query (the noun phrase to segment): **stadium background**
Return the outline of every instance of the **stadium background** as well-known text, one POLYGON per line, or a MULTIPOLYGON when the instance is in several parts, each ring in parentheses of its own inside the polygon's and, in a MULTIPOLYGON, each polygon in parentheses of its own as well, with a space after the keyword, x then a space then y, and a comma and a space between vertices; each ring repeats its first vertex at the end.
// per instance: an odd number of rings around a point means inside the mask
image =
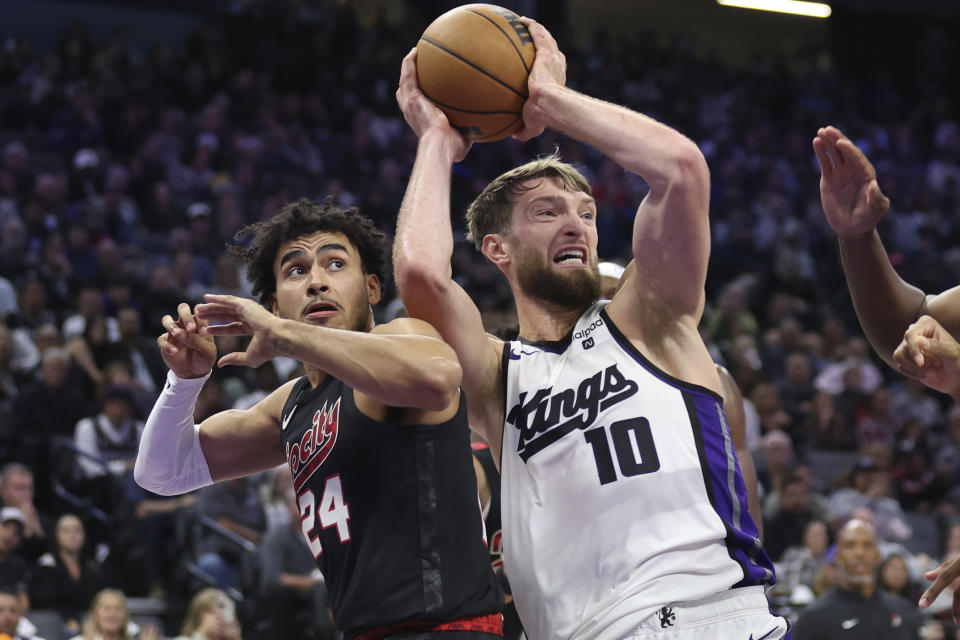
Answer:
MULTIPOLYGON (((150 348, 162 315, 208 291, 245 292, 246 284, 222 246, 242 224, 266 217, 292 198, 332 196, 392 229, 416 146, 393 100, 400 60, 432 18, 457 3, 369 1, 112 2, 0 0, 0 317, 0 439, 2 462, 23 461, 35 473, 35 506, 48 523, 65 511, 78 512, 87 527, 87 552, 104 571, 103 582, 123 588, 137 614, 158 618, 174 636, 188 598, 209 579, 196 564, 211 539, 226 539, 203 495, 170 502, 131 488, 119 446, 112 466, 78 451, 77 424, 113 401, 130 402, 134 417, 144 418, 163 375, 150 348)), ((960 513, 960 413, 943 398, 903 380, 867 351, 843 283, 836 244, 819 208, 818 171, 809 143, 818 126, 834 123, 850 135, 874 162, 892 206, 880 232, 902 277, 928 291, 941 291, 960 282, 960 121, 957 74, 960 58, 960 4, 933 0, 834 0, 832 18, 819 20, 720 7, 708 0, 525 1, 504 4, 549 26, 568 57, 568 84, 587 93, 630 106, 676 127, 701 145, 712 171, 712 249, 703 332, 717 359, 731 370, 747 397, 748 431, 764 490, 768 540, 775 560, 801 542, 808 520, 825 517, 833 526, 854 506, 873 506, 889 549, 907 556, 913 592, 922 568, 960 550, 954 520, 960 513), (871 492, 868 502, 840 490, 859 476, 871 492), (785 486, 799 487, 799 497, 783 498, 785 486)), ((533 142, 478 145, 454 171, 453 224, 462 237, 464 207, 490 177, 555 145, 591 179, 600 210, 600 257, 626 262, 630 224, 646 186, 592 150, 549 132, 533 142)), ((252 402, 295 371, 288 361, 256 371, 217 371, 201 397, 197 417, 252 402)), ((508 287, 473 248, 460 241, 454 257, 454 273, 478 302, 491 329, 512 321, 508 287)), ((256 550, 230 552, 242 572, 235 589, 247 638, 258 637, 256 550)), ((263 528, 286 520, 268 477, 242 487, 264 506, 263 528)), ((802 584, 829 579, 829 554, 807 562, 802 584)), ((804 598, 784 587, 773 596, 788 614, 802 608, 804 598)), ((34 539, 18 550, 32 566, 46 548, 34 539)), ((377 317, 384 320, 398 311, 390 285, 377 317)))

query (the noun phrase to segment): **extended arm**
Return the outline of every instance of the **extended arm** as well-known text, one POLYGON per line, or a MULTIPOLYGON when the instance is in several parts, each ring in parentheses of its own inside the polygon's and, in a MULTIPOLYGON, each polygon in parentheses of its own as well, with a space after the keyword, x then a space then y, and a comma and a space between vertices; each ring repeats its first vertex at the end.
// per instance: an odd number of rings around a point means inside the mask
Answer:
POLYGON ((450 176, 453 162, 462 158, 468 147, 461 135, 450 127, 442 113, 424 96, 416 83, 415 50, 404 59, 397 98, 407 121, 419 138, 418 152, 400 211, 394 251, 394 268, 398 290, 410 316, 428 321, 455 351, 463 368, 463 388, 469 399, 470 425, 493 446, 499 446, 504 407, 500 401, 499 357, 502 344, 486 336, 478 308, 462 288, 453 281, 450 263, 454 245, 450 217, 450 176))
POLYGON ((286 355, 339 379, 355 390, 387 406, 419 408, 434 411, 444 411, 456 397, 461 379, 461 369, 455 353, 429 324, 412 318, 402 318, 376 327, 370 332, 335 329, 277 317, 252 300, 224 295, 206 295, 206 303, 197 306, 198 317, 207 321, 229 323, 206 328, 212 334, 249 334, 254 337, 246 351, 229 354, 220 359, 220 367, 231 364, 257 366, 278 355, 286 355))
POLYGON ((908 326, 924 313, 933 317, 955 336, 960 335, 960 286, 936 296, 926 296, 923 291, 905 282, 894 270, 875 227, 889 208, 889 201, 880 189, 874 167, 859 148, 836 127, 826 127, 819 130, 812 144, 822 171, 820 184, 821 198, 825 216, 838 235, 843 265, 855 310, 867 338, 880 356, 894 367, 893 352, 900 343, 908 326))
POLYGON ((178 306, 178 320, 166 315, 161 322, 166 330, 157 341, 165 362, 170 368, 166 383, 145 424, 134 469, 134 478, 141 487, 161 495, 179 495, 221 480, 247 475, 274 467, 285 461, 280 435, 280 411, 295 382, 289 382, 248 410, 229 410, 212 416, 199 425, 194 424, 194 411, 197 398, 216 358, 216 348, 212 336, 202 333, 203 322, 197 320, 186 303, 178 306))
POLYGON ((637 292, 645 304, 655 303, 673 316, 690 314, 697 321, 704 305, 704 287, 710 244, 708 219, 709 173, 705 159, 695 143, 677 131, 640 113, 584 95, 564 86, 565 61, 551 35, 539 24, 525 19, 537 48, 537 58, 528 82, 530 96, 524 108, 525 130, 519 135, 526 137, 548 126, 599 149, 627 170, 643 178, 651 189, 638 209, 633 234, 633 251, 639 277, 628 277, 621 289, 637 292))

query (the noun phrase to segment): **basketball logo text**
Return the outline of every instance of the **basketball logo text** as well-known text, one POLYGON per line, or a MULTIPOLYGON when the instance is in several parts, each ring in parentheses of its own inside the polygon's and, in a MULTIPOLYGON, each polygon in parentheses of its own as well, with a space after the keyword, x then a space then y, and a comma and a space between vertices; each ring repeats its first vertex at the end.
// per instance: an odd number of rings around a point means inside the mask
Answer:
POLYGON ((584 430, 593 425, 600 413, 636 394, 639 388, 636 382, 625 377, 615 364, 581 381, 576 389, 571 388, 552 394, 552 387, 543 388, 531 393, 525 391, 520 393, 517 404, 512 407, 507 415, 507 421, 520 431, 518 450, 520 456, 525 462, 532 456, 576 429, 584 430))
POLYGON ((527 28, 520 20, 516 14, 506 9, 498 8, 494 10, 503 16, 514 30, 522 44, 529 44, 533 42, 533 40, 527 28))
POLYGON ((328 408, 327 401, 323 404, 322 408, 316 411, 312 419, 311 425, 305 432, 299 442, 286 445, 286 457, 292 473, 295 491, 299 491, 329 455, 333 448, 337 439, 340 407, 341 402, 339 397, 336 402, 328 408))

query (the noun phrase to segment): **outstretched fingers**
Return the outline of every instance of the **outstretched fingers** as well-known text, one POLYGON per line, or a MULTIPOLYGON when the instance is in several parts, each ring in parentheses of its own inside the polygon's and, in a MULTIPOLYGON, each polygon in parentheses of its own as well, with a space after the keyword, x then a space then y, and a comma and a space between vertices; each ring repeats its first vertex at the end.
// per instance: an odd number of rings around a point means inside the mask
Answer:
POLYGON ((211 324, 206 329, 206 334, 213 336, 236 335, 250 335, 251 333, 242 323, 236 322, 232 322, 224 324, 211 324))
POLYGON ((237 351, 227 354, 220 358, 217 364, 218 367, 235 366, 242 366, 255 367, 259 365, 250 361, 246 353, 237 351))
MULTIPOLYGON (((926 590, 920 598, 918 605, 921 609, 929 607, 932 602, 939 596, 942 591, 955 583, 960 577, 960 557, 956 557, 941 564, 941 565, 925 574, 925 578, 934 581, 926 590)), ((958 606, 958 594, 960 591, 955 590, 954 595, 954 617, 956 621, 960 609, 958 606)))
POLYGON ((819 163, 823 177, 828 180, 832 178, 836 170, 832 160, 827 151, 827 144, 821 137, 815 137, 812 142, 813 149, 819 163))

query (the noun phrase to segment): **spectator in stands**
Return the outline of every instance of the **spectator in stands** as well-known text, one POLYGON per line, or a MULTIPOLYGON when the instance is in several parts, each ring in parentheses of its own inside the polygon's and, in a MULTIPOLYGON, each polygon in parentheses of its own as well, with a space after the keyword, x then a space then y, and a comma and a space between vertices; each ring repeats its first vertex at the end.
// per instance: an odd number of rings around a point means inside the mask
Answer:
POLYGON ((20 510, 24 518, 23 538, 17 554, 31 562, 37 559, 47 550, 48 542, 47 532, 52 530, 50 517, 38 509, 35 504, 34 475, 28 467, 20 463, 10 462, 0 468, 0 500, 3 506, 13 506, 20 510))
POLYGON ((61 437, 73 438, 73 426, 82 418, 90 414, 90 403, 80 390, 68 383, 69 367, 69 357, 62 349, 49 349, 43 354, 39 380, 22 388, 14 404, 13 420, 19 447, 17 457, 31 468, 38 477, 49 477, 50 473, 47 462, 49 445, 52 438, 61 437))
POLYGON ((758 480, 765 494, 781 491, 786 481, 792 474, 794 460, 792 443, 789 436, 783 431, 778 429, 766 433, 761 439, 760 454, 756 462, 758 480))
MULTIPOLYGON (((266 529, 266 516, 259 496, 250 478, 238 478, 200 489, 197 510, 211 518, 231 532, 252 543, 259 544, 266 529)), ((197 566, 218 580, 218 585, 225 589, 239 587, 239 573, 243 557, 242 552, 236 543, 213 531, 207 531, 199 543, 197 566)))
POLYGON ((126 358, 130 363, 132 375, 135 385, 139 388, 155 394, 160 389, 165 371, 155 340, 143 335, 143 327, 140 313, 134 307, 123 307, 117 313, 118 328, 120 335, 121 343, 126 352, 126 358))
POLYGON ((873 527, 865 521, 854 519, 842 527, 837 539, 837 563, 840 570, 840 585, 820 597, 812 604, 802 611, 793 630, 795 640, 825 640, 859 638, 883 638, 887 640, 918 640, 920 620, 912 604, 877 587, 876 570, 881 560, 877 545, 877 535, 873 527))
POLYGON ((786 357, 784 379, 778 386, 779 397, 784 411, 790 416, 790 427, 789 432, 794 445, 799 450, 804 450, 807 445, 807 433, 804 427, 813 408, 813 399, 816 391, 813 385, 813 366, 810 355, 803 351, 793 351, 786 357))
POLYGON ((828 524, 823 520, 810 520, 803 530, 802 545, 787 548, 777 564, 777 582, 774 590, 789 596, 791 602, 796 602, 803 597, 794 591, 801 587, 812 589, 817 575, 827 563, 827 552, 830 545, 830 534, 828 524))
POLYGON ((183 623, 181 635, 175 640, 241 640, 241 633, 236 614, 235 604, 223 591, 213 588, 208 588, 197 592, 191 600, 183 623))
POLYGON ((121 344, 109 338, 107 317, 98 315, 88 318, 82 334, 69 340, 65 348, 72 360, 76 363, 86 376, 86 388, 92 392, 100 388, 103 383, 103 370, 109 362, 126 359, 125 351, 121 344))
POLYGON ((53 543, 49 552, 40 557, 31 577, 29 593, 32 607, 36 609, 51 609, 59 613, 66 626, 75 633, 80 632, 80 623, 95 595, 104 587, 101 567, 86 552, 84 527, 82 521, 74 514, 63 514, 56 523, 53 543))
POLYGON ((852 471, 852 487, 838 489, 829 496, 828 509, 828 519, 833 523, 843 522, 850 518, 857 508, 867 508, 875 514, 877 533, 882 540, 899 541, 909 539, 911 532, 902 508, 894 498, 890 497, 891 481, 889 472, 881 467, 873 458, 864 456, 858 459, 852 471))
POLYGON ((17 591, 6 585, 0 584, 0 638, 14 640, 44 640, 34 635, 25 633, 22 629, 26 625, 22 625, 24 608, 17 591))
POLYGON ((30 575, 29 566, 16 552, 21 543, 25 522, 22 512, 17 507, 1 507, 0 512, 0 584, 14 590, 18 595, 21 612, 29 609, 28 587, 30 575))
POLYGON ((94 597, 84 621, 82 634, 75 636, 70 640, 158 640, 161 636, 158 629, 151 625, 145 626, 142 630, 132 623, 125 595, 120 590, 109 588, 100 591, 94 597))
POLYGON ((125 498, 122 505, 115 508, 111 514, 112 521, 121 523, 110 539, 110 552, 104 563, 104 572, 111 581, 125 585, 125 593, 165 600, 177 576, 177 570, 182 564, 186 531, 194 515, 197 496, 193 493, 174 497, 159 496, 143 489, 129 477, 125 485, 125 498))
MULTIPOLYGON (((285 488, 283 498, 290 517, 288 524, 268 532, 259 550, 261 568, 260 583, 259 617, 270 622, 270 637, 287 638, 298 637, 332 639, 336 632, 329 609, 327 593, 322 576, 306 543, 301 530, 300 512, 292 486, 292 479, 285 488)), ((284 473, 283 477, 290 478, 290 473, 284 473)))
POLYGON ((887 556, 881 563, 878 569, 878 586, 887 592, 914 603, 920 596, 920 591, 917 584, 913 580, 906 560, 902 555, 895 553, 887 556))
POLYGON ((131 470, 137 454, 143 423, 134 419, 133 413, 134 407, 131 387, 113 385, 105 390, 101 403, 101 411, 97 415, 79 421, 76 426, 74 439, 77 448, 88 456, 81 456, 78 461, 83 472, 89 479, 109 473, 121 477, 131 470))
POLYGON ((807 434, 809 448, 816 450, 839 451, 854 451, 857 447, 857 439, 854 430, 846 423, 837 409, 834 395, 825 391, 817 391, 812 400, 811 412, 807 415, 806 423, 803 429, 807 434))
MULTIPOLYGON (((18 385, 13 366, 14 346, 13 337, 7 326, 0 321, 0 411, 5 415, 10 415, 17 392, 18 385)), ((12 439, 12 434, 7 431, 12 427, 12 423, 6 422, 4 428, 0 428, 0 438, 6 441, 12 439)))
POLYGON ((764 547, 771 558, 780 559, 787 548, 803 545, 806 526, 817 517, 811 505, 810 490, 805 480, 797 476, 791 476, 784 483, 779 493, 779 508, 772 518, 764 518, 764 547))

